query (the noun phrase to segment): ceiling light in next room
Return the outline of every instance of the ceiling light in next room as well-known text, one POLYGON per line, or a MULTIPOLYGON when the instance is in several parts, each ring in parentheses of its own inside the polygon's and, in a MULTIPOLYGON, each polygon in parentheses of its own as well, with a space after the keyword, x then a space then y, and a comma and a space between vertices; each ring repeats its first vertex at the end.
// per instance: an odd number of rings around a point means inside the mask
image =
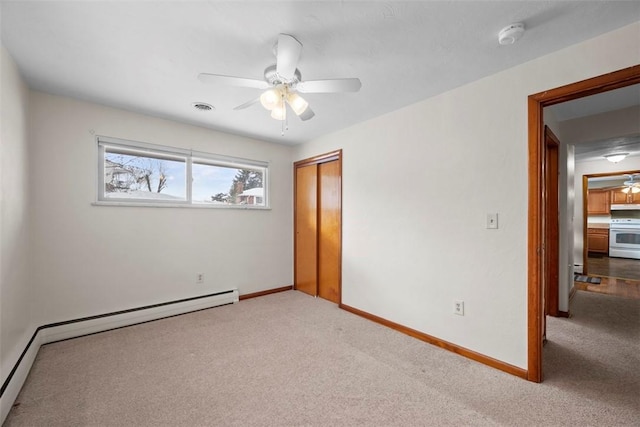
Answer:
POLYGON ((629 153, 615 153, 613 154, 605 155, 604 157, 609 161, 613 163, 617 163, 621 161, 629 155, 629 153))
POLYGON ((632 192, 630 193, 635 194, 640 193, 640 187, 634 186, 630 187, 626 187, 621 190, 622 192, 627 193, 632 192))

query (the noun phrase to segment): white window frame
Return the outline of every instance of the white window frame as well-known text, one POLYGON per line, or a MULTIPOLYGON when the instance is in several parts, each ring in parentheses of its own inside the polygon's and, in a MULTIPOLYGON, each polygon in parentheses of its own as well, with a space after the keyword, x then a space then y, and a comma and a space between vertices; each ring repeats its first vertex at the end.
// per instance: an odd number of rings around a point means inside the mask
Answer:
POLYGON ((98 150, 97 185, 97 199, 94 205, 117 206, 166 207, 180 207, 214 209, 239 209, 266 210, 270 209, 269 184, 269 162, 221 155, 187 149, 159 145, 104 136, 95 136, 98 150), (134 154, 146 155, 152 157, 156 156, 162 159, 185 159, 185 176, 186 200, 145 199, 105 197, 105 147, 115 148, 134 154), (192 201, 192 187, 193 183, 192 168, 193 162, 214 166, 247 169, 261 170, 263 174, 264 205, 224 205, 200 203, 192 201))

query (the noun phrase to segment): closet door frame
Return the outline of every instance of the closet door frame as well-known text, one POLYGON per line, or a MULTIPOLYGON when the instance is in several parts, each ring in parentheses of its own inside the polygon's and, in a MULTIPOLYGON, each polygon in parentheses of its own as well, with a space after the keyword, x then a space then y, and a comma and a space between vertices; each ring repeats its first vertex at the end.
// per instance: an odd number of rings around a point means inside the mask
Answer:
MULTIPOLYGON (((293 232, 294 242, 294 289, 297 289, 297 226, 297 168, 325 163, 333 161, 338 161, 340 176, 340 235, 338 253, 339 253, 338 266, 340 275, 338 279, 339 299, 338 305, 342 305, 342 148, 334 151, 294 162, 293 177, 294 189, 293 187, 294 199, 293 207, 294 211, 293 232)), ((316 281, 316 297, 318 293, 318 286, 316 281)), ((319 254, 316 254, 316 265, 317 265, 319 254)))

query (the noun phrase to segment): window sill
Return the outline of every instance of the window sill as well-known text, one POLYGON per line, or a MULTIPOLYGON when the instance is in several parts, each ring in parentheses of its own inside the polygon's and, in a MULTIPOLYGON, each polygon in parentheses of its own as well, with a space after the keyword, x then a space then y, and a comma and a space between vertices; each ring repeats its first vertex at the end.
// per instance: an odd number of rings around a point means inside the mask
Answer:
POLYGON ((271 210, 271 207, 267 206, 234 205, 217 205, 177 203, 150 203, 142 202, 120 201, 97 201, 90 204, 93 206, 106 206, 113 207, 117 206, 124 207, 140 207, 163 208, 183 208, 206 209, 220 209, 225 210, 229 209, 236 210, 271 210))

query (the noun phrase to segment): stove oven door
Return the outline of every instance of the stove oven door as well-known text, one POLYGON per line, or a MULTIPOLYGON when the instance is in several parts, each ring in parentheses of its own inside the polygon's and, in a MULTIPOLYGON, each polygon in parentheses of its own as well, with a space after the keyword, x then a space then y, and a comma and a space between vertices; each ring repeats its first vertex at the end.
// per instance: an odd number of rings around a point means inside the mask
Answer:
POLYGON ((612 228, 610 231, 609 254, 610 257, 616 257, 640 259, 640 229, 618 229, 612 228))

